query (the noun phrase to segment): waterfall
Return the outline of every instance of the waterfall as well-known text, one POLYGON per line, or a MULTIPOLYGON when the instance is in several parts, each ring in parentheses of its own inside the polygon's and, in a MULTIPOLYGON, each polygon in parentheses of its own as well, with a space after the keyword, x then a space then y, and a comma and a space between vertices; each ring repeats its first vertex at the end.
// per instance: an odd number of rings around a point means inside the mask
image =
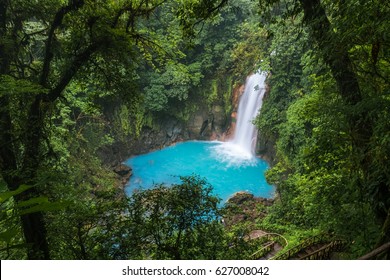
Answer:
POLYGON ((227 142, 222 142, 220 145, 213 148, 215 157, 220 161, 227 164, 228 166, 233 165, 238 166, 255 164, 255 148, 257 140, 257 130, 252 122, 256 117, 262 105, 262 101, 265 91, 265 86, 266 72, 258 72, 246 78, 245 89, 243 94, 240 98, 237 114, 236 126, 233 139, 227 142))
POLYGON ((245 89, 243 94, 240 99, 238 108, 237 115, 236 127, 234 137, 231 142, 241 147, 241 149, 249 153, 254 154, 257 137, 257 130, 255 126, 252 122, 256 117, 262 105, 262 102, 265 91, 265 85, 266 73, 262 72, 257 72, 247 78, 245 85, 245 89))

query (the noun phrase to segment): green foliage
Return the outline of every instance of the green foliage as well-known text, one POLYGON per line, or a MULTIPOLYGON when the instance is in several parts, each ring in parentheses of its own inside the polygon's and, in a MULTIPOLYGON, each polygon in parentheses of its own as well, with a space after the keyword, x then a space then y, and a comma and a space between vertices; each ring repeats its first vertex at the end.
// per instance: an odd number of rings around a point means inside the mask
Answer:
POLYGON ((212 104, 216 101, 218 100, 218 81, 216 80, 212 80, 211 83, 211 91, 207 96, 207 102, 208 104, 212 104))
POLYGON ((266 50, 267 38, 267 31, 263 28, 259 27, 257 22, 253 21, 249 22, 245 20, 240 26, 240 33, 239 35, 241 39, 235 43, 234 47, 231 53, 231 56, 233 68, 233 76, 237 79, 241 79, 251 72, 257 71, 259 68, 263 71, 268 71, 269 67, 268 56, 263 52, 266 50))
POLYGON ((30 81, 26 79, 15 79, 14 77, 7 75, 3 75, 1 76, 0 77, 0 96, 7 95, 16 96, 18 97, 28 95, 28 96, 35 95, 41 93, 45 93, 47 90, 40 85, 36 83, 30 81))
MULTIPOLYGON (((231 93, 231 78, 224 79, 232 64, 230 51, 239 38, 237 29, 247 8, 237 9, 246 0, 227 7, 227 1, 40 1, 30 2, 22 0, 11 4, 7 1, 2 4, 0 27, 0 120, 0 139, 3 145, 0 150, 0 167, 2 179, 7 182, 7 187, 13 191, 20 185, 34 185, 34 191, 29 198, 22 197, 16 205, 10 196, 4 203, 6 210, 2 214, 14 213, 7 221, 14 226, 9 234, 5 223, 0 228, 8 236, 14 236, 16 246, 22 243, 23 235, 34 242, 30 250, 21 249, 14 258, 39 258, 43 257, 92 259, 103 258, 117 258, 137 255, 113 251, 124 231, 122 217, 126 210, 126 201, 118 192, 119 179, 102 163, 106 158, 100 158, 102 149, 117 140, 124 142, 139 136, 144 126, 153 127, 153 120, 164 114, 170 114, 181 120, 187 121, 198 106, 188 101, 199 100, 197 93, 206 91, 210 80, 218 76, 217 97, 209 103, 227 103, 231 93), (41 220, 18 221, 18 217, 34 212, 44 212, 41 220), (42 234, 38 235, 28 230, 29 221, 42 234), (183 30, 186 35, 198 33, 190 43, 183 35, 183 30), (61 201, 71 201, 64 210, 61 201), (106 238, 112 233, 113 238, 106 238)), ((207 228, 198 221, 195 233, 184 235, 194 242, 192 251, 186 252, 188 259, 192 256, 216 258, 212 253, 219 240, 214 240, 224 231, 215 218, 207 228), (213 238, 201 254, 194 248, 201 243, 201 234, 213 238)))
POLYGON ((24 258, 24 254, 23 251, 31 245, 26 243, 25 242, 20 234, 20 225, 17 217, 32 213, 41 212, 57 211, 65 208, 67 204, 66 202, 51 202, 46 196, 33 197, 29 199, 18 202, 14 197, 22 195, 33 188, 33 186, 22 185, 13 191, 4 191, 0 193, 0 253, 1 259, 7 259, 24 258))
POLYGON ((115 140, 125 142, 130 136, 139 137, 142 130, 145 126, 149 127, 153 127, 153 120, 151 114, 145 113, 146 109, 145 109, 141 100, 133 100, 135 101, 127 105, 125 104, 118 105, 114 110, 113 118, 112 116, 111 121, 111 134, 115 136, 115 140))
POLYGON ((130 198, 123 224, 114 235, 113 242, 110 249, 116 258, 149 259, 247 259, 260 244, 247 240, 248 228, 238 225, 226 231, 221 221, 224 210, 219 207, 220 199, 212 194, 212 187, 203 179, 198 176, 193 175, 186 177, 181 177, 182 182, 171 186, 157 185, 152 189, 136 191, 130 198))
POLYGON ((212 195, 212 188, 204 180, 197 177, 182 177, 182 184, 169 187, 159 185, 152 189, 134 193, 130 199, 129 211, 130 229, 130 234, 128 242, 132 242, 132 248, 138 248, 139 252, 135 252, 139 258, 168 259, 213 259, 220 258, 221 251, 218 247, 224 247, 223 240, 224 232, 219 220, 221 216, 218 207, 219 199, 212 195))
MULTIPOLYGON (((266 11, 273 17, 272 21, 263 24, 272 40, 266 48, 270 56, 270 75, 269 79, 270 91, 264 103, 260 116, 256 122, 263 136, 276 143, 277 162, 266 174, 267 180, 277 186, 277 200, 263 226, 294 236, 294 232, 307 231, 314 228, 321 231, 329 230, 351 242, 345 258, 356 258, 374 246, 379 236, 383 221, 377 218, 383 215, 377 207, 382 207, 382 213, 388 213, 389 189, 387 149, 388 145, 388 120, 388 69, 381 68, 389 62, 384 46, 388 45, 388 38, 383 36, 383 27, 388 25, 382 19, 384 11, 389 9, 383 5, 351 1, 337 2, 321 1, 322 8, 324 8, 333 32, 327 37, 320 38, 313 28, 320 19, 314 19, 302 27, 302 12, 296 1, 267 1, 268 5, 266 11), (334 69, 344 66, 346 72, 350 70, 345 62, 335 66, 330 63, 335 48, 339 50, 345 47, 353 64, 353 74, 358 80, 358 86, 363 100, 351 106, 344 89, 340 87, 340 77, 334 69), (358 128, 360 124, 373 125, 373 134, 362 135, 358 128), (374 36, 364 36, 369 30, 373 31, 374 36)), ((305 18, 311 17, 305 10, 305 18)), ((358 92, 348 93, 357 96, 358 92)), ((308 1, 299 1, 305 5, 308 1)))
POLYGON ((319 36, 321 30, 313 30, 320 20, 302 12, 307 0, 259 1, 264 6, 259 18, 254 12, 254 1, 212 1, 202 0, 180 1, 19 1, 4 1, 0 24, 0 171, 1 175, 0 214, 0 251, 2 258, 25 258, 28 247, 24 240, 21 216, 44 211, 46 223, 36 225, 47 234, 51 256, 58 259, 116 259, 143 258, 194 259, 241 258, 249 256, 254 246, 245 241, 246 226, 237 226, 227 232, 219 222, 222 214, 208 184, 198 177, 183 178, 183 183, 169 188, 162 185, 153 190, 140 191, 127 201, 118 187, 120 181, 99 156, 103 147, 140 136, 144 127, 154 128, 154 121, 164 114, 186 123, 200 106, 224 108, 226 116, 230 115, 232 84, 258 68, 269 72, 269 91, 256 123, 265 139, 276 144, 277 162, 266 174, 268 181, 277 186, 277 202, 261 225, 266 229, 286 234, 293 245, 309 235, 329 230, 351 241, 349 256, 355 257, 389 238, 385 219, 390 207, 389 122, 390 103, 389 70, 388 6, 379 1, 317 1, 325 12, 331 28, 319 36), (354 80, 340 81, 343 72, 352 73, 357 82, 356 92, 347 92, 340 87, 354 80), (346 102, 347 97, 357 97, 358 103, 346 102), (359 129, 363 124, 370 124, 366 130, 359 129), (344 54, 343 59, 336 59, 338 54, 344 54))
POLYGON ((67 208, 55 215, 47 215, 50 222, 48 229, 49 231, 49 241, 51 245, 53 258, 56 259, 110 259, 115 258, 112 252, 114 245, 113 240, 117 238, 116 233, 123 223, 123 214, 126 208, 127 200, 116 191, 103 185, 98 188, 85 185, 84 188, 78 188, 74 190, 68 190, 67 196, 73 199, 67 208), (90 192, 94 192, 92 196, 90 192))
POLYGON ((169 100, 176 99, 174 100, 183 101, 187 100, 189 94, 191 89, 199 85, 202 75, 199 71, 199 64, 194 64, 187 66, 183 64, 171 64, 167 64, 163 72, 159 71, 159 73, 153 73, 151 79, 153 83, 144 89, 145 93, 145 100, 147 108, 152 111, 165 111, 169 108, 168 106, 169 100))
POLYGON ((244 258, 254 251, 253 245, 244 239, 247 232, 245 228, 237 227, 227 232, 220 222, 222 211, 219 207, 220 200, 212 194, 212 188, 202 179, 197 176, 182 177, 182 184, 170 186, 159 185, 152 189, 146 190, 140 190, 127 199, 112 188, 100 186, 98 190, 93 187, 76 188, 67 191, 67 196, 73 196, 73 202, 59 213, 48 215, 49 221, 50 242, 53 252, 53 257, 59 259, 192 259, 232 259, 244 258))
MULTIPOLYGON (((242 25, 242 19, 246 14, 251 12, 251 4, 247 1, 240 1, 226 5, 221 0, 221 6, 216 7, 221 13, 217 15, 212 11, 213 17, 205 22, 199 30, 197 25, 192 26, 187 20, 188 12, 193 16, 204 16, 205 11, 198 10, 199 6, 209 5, 211 8, 214 4, 207 1, 191 1, 176 7, 180 18, 175 17, 170 10, 164 8, 160 9, 161 16, 159 24, 149 22, 156 34, 172 38, 171 44, 175 43, 176 52, 159 67, 146 70, 142 72, 142 80, 145 104, 146 110, 152 112, 164 112, 184 121, 188 120, 188 114, 195 110, 193 102, 197 106, 205 99, 209 107, 216 104, 223 104, 226 110, 226 115, 230 114, 230 104, 231 84, 225 85, 226 81, 230 81, 232 69, 238 60, 231 55, 236 45, 242 40, 246 40, 245 34, 241 31, 242 25), (191 37, 190 48, 188 48, 189 42, 180 35, 181 30, 173 27, 172 23, 178 21, 184 24, 184 29, 191 33, 196 30, 197 36, 191 37), (203 93, 204 97, 198 98, 199 92, 203 93), (185 7, 191 10, 184 11, 185 7)), ((250 69, 245 69, 246 74, 253 69, 251 64, 250 69)), ((253 42, 253 47, 257 45, 253 42)), ((247 60, 242 58, 242 62, 247 60)), ((240 73, 240 78, 244 75, 240 73)))
POLYGON ((268 81, 271 92, 265 99, 259 117, 256 121, 257 125, 265 137, 274 138, 280 135, 279 128, 280 124, 284 122, 286 118, 286 110, 291 102, 303 94, 302 91, 301 83, 305 82, 305 78, 302 57, 306 54, 307 48, 305 41, 307 38, 306 30, 301 30, 299 34, 296 31, 300 23, 299 19, 295 19, 287 26, 276 24, 270 24, 268 32, 272 34, 272 40, 268 43, 267 50, 269 54, 270 74, 268 81))

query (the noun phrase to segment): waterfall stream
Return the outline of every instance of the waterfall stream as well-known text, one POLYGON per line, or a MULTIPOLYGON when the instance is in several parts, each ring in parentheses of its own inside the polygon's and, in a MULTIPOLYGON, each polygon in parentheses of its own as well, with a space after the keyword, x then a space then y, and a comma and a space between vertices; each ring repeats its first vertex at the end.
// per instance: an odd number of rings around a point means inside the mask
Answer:
POLYGON ((255 146, 257 138, 257 130, 253 122, 262 106, 262 102, 265 91, 265 83, 266 75, 263 71, 262 73, 256 73, 252 75, 247 78, 245 86, 245 90, 243 94, 240 99, 239 106, 237 114, 237 122, 234 137, 232 140, 233 143, 239 146, 248 153, 254 154, 255 150, 255 146))
POLYGON ((265 73, 256 73, 247 78, 244 92, 240 99, 236 129, 234 138, 227 142, 211 141, 190 141, 176 144, 154 152, 130 158, 125 163, 133 168, 133 174, 126 189, 128 195, 140 188, 150 188, 157 184, 175 184, 180 183, 180 177, 195 174, 205 178, 214 188, 214 192, 225 201, 232 195, 239 191, 245 191, 261 197, 273 197, 274 187, 267 184, 263 174, 268 167, 266 162, 256 157, 254 153, 257 131, 252 122, 260 110, 265 89, 265 73))
POLYGON ((233 139, 229 141, 222 143, 218 146, 214 147, 214 156, 220 161, 228 165, 238 166, 245 165, 251 165, 255 163, 255 148, 257 140, 257 130, 253 122, 260 110, 262 105, 262 102, 265 91, 265 86, 266 72, 257 72, 247 78, 244 92, 240 98, 237 115, 236 127, 233 139))

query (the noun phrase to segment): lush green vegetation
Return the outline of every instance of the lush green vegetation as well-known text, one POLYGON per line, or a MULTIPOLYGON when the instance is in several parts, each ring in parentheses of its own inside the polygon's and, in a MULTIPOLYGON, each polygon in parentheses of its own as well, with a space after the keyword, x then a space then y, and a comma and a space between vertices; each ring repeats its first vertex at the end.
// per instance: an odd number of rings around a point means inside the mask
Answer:
POLYGON ((267 48, 270 58, 271 75, 269 79, 270 92, 257 123, 263 134, 276 144, 277 158, 275 165, 267 174, 267 179, 278 186, 278 202, 263 225, 293 235, 300 230, 306 230, 310 233, 313 229, 332 232, 348 241, 348 257, 358 257, 374 247, 389 241, 390 234, 388 224, 390 207, 388 162, 389 110, 389 59, 388 52, 389 42, 385 30, 389 24, 385 16, 389 11, 389 7, 376 1, 270 1, 267 10, 272 20, 265 21, 264 27, 272 37, 267 48))
MULTIPOLYGON (((154 120, 168 114, 182 121, 188 120, 199 102, 205 100, 208 106, 221 102, 230 103, 231 84, 233 72, 229 70, 233 60, 231 53, 240 36, 239 26, 250 9, 247 5, 226 6, 226 1, 215 2, 211 1, 42 1, 32 3, 22 0, 13 1, 1 0, 0 5, 1 14, 0 31, 0 100, 1 104, 0 119, 1 219, 1 258, 64 258, 87 259, 128 257, 130 253, 110 253, 116 241, 129 234, 121 224, 129 204, 121 189, 121 180, 103 160, 101 150, 117 141, 130 141, 141 134, 143 127, 155 128, 154 120)), ((135 257, 168 256, 158 251, 154 253, 140 252, 129 256, 135 257)))
POLYGON ((44 1, 0 0, 0 258, 5 259, 110 259, 143 258, 189 259, 248 258, 254 249, 245 239, 246 229, 239 226, 226 228, 219 221, 225 212, 218 208, 218 199, 210 194, 210 186, 199 177, 183 178, 183 184, 172 187, 157 186, 156 190, 141 192, 128 199, 124 196, 119 177, 102 157, 102 150, 118 141, 132 141, 143 133, 144 128, 159 130, 156 120, 169 116, 185 124, 200 106, 221 106, 225 115, 230 117, 232 88, 258 67, 269 72, 269 91, 260 116, 256 121, 262 136, 275 145, 276 159, 266 178, 277 187, 277 200, 270 209, 260 211, 269 213, 255 226, 285 235, 293 246, 308 236, 329 231, 349 242, 344 258, 355 258, 390 240, 389 115, 390 108, 388 15, 390 7, 380 1, 334 1, 284 0, 254 1, 246 0, 130 1, 50 0, 44 1))

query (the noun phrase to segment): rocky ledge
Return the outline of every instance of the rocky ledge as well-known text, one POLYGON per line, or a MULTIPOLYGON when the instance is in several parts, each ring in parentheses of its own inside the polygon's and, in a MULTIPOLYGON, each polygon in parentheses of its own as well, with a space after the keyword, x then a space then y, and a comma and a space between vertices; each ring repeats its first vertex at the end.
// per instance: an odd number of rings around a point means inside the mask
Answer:
POLYGON ((267 208, 273 204, 274 199, 269 199, 260 197, 256 197, 252 194, 245 192, 237 192, 227 201, 226 208, 227 212, 224 218, 224 222, 226 226, 231 226, 239 223, 246 222, 253 222, 266 216, 268 211, 267 208))
POLYGON ((121 185, 124 187, 126 185, 130 178, 132 174, 132 169, 128 166, 125 165, 121 163, 114 167, 113 171, 117 174, 121 181, 121 185))

